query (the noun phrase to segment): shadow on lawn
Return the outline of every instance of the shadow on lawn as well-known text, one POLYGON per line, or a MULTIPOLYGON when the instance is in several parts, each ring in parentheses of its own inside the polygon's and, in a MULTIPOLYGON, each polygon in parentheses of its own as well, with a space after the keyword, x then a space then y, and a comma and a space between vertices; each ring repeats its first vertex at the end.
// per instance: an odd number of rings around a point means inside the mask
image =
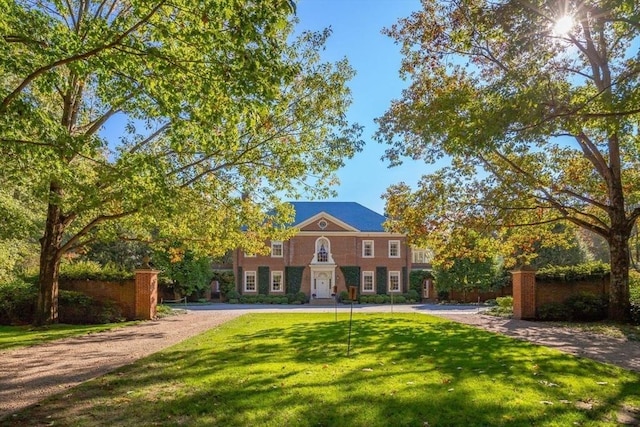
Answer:
POLYGON ((542 394, 547 392, 556 400, 577 398, 556 388, 546 389, 544 383, 560 376, 580 376, 588 373, 606 377, 618 372, 616 368, 581 359, 577 362, 570 356, 454 323, 414 315, 398 316, 362 315, 353 320, 352 357, 346 358, 348 320, 326 321, 330 316, 320 316, 281 328, 259 316, 248 319, 255 324, 254 332, 235 333, 220 339, 211 333, 199 336, 186 347, 179 345, 51 399, 42 405, 23 412, 0 425, 37 425, 43 422, 59 425, 215 425, 234 426, 257 425, 327 426, 424 425, 546 425, 563 419, 581 422, 599 420, 631 396, 638 395, 638 383, 624 383, 591 410, 577 410, 574 405, 541 405, 535 409, 518 410, 518 390, 532 388, 542 394), (492 397, 492 382, 512 384, 514 394, 503 400, 492 397), (483 392, 463 386, 477 380, 485 381, 483 392))

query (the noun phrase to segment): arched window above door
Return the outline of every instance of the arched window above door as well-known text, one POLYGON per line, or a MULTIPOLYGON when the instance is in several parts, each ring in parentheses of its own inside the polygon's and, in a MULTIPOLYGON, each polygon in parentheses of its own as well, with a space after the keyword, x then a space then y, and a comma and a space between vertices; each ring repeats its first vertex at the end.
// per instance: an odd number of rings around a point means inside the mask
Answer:
POLYGON ((316 240, 315 247, 315 251, 314 256, 312 262, 313 264, 320 263, 334 263, 331 253, 330 241, 326 237, 321 237, 316 240))

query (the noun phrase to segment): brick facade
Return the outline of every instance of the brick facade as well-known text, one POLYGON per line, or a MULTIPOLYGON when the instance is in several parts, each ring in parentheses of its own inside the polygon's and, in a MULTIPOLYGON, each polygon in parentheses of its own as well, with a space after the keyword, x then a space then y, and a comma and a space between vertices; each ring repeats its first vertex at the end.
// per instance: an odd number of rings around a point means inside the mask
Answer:
MULTIPOLYGON (((408 271, 411 266, 411 250, 404 235, 378 231, 360 231, 355 227, 327 214, 320 214, 302 222, 299 226, 300 232, 290 240, 282 242, 282 256, 266 255, 249 256, 238 250, 234 255, 234 270, 237 276, 238 291, 244 294, 260 294, 260 287, 257 282, 254 290, 245 289, 247 271, 258 281, 259 271, 268 268, 270 276, 272 272, 286 272, 286 267, 304 267, 300 286, 300 290, 310 297, 315 295, 319 298, 330 297, 334 287, 339 292, 348 290, 348 286, 357 286, 360 292, 372 294, 378 293, 378 278, 376 273, 382 266, 399 280, 399 292, 406 292, 408 285, 408 271), (341 267, 358 267, 360 272, 358 283, 347 283, 341 267), (373 276, 373 286, 371 291, 363 291, 362 279, 364 271, 373 276), (369 257, 363 250, 366 241, 373 250, 369 257), (327 252, 325 261, 320 254, 323 245, 327 252), (394 256, 390 256, 390 241, 393 246, 394 256), (327 285, 331 288, 328 295, 326 291, 327 285)), ((289 290, 283 287, 281 291, 274 292, 270 287, 268 294, 286 294, 289 290)), ((389 285, 389 272, 385 279, 385 290, 389 285)))

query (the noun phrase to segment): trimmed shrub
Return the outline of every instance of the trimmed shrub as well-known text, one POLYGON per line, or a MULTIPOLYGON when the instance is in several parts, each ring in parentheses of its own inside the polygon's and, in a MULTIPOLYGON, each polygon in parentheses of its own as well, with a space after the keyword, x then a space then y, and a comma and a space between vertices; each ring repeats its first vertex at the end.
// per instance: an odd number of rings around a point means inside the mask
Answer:
MULTIPOLYGON (((231 298, 232 299, 238 300, 240 298, 240 294, 237 290, 233 289, 232 289, 227 292, 226 297, 228 298, 229 302, 231 302, 231 298)), ((237 300, 236 303, 238 302, 237 300)))
POLYGON ((543 305, 538 308, 538 316, 537 316, 540 320, 553 321, 565 320, 569 320, 571 314, 569 310, 565 304, 557 302, 551 302, 543 305))
POLYGON ((382 295, 376 295, 374 298, 374 303, 379 304, 383 304, 385 301, 385 297, 382 295))
POLYGON ((59 294, 59 322, 69 324, 100 324, 124 321, 121 309, 113 300, 98 301, 91 297, 80 292, 62 290, 59 294))
POLYGON ((344 290, 342 290, 339 294, 339 301, 343 302, 347 302, 350 301, 348 291, 344 290))
POLYGON ((363 294, 359 295, 359 299, 358 299, 360 303, 368 303, 370 301, 370 297, 367 295, 361 295, 363 294))
POLYGON ((503 309, 508 309, 512 310, 513 308, 513 297, 511 296, 506 296, 502 297, 498 297, 494 300, 498 306, 503 309))
POLYGON ((591 321, 600 320, 606 318, 607 312, 607 302, 603 298, 589 294, 578 294, 568 298, 564 303, 570 314, 570 320, 579 321, 591 321))
POLYGON ((402 295, 398 295, 400 296, 394 297, 394 303, 402 304, 406 302, 406 297, 402 295))
POLYGON ((414 289, 410 289, 407 293, 406 298, 409 300, 413 300, 415 301, 419 300, 420 296, 419 292, 414 289))

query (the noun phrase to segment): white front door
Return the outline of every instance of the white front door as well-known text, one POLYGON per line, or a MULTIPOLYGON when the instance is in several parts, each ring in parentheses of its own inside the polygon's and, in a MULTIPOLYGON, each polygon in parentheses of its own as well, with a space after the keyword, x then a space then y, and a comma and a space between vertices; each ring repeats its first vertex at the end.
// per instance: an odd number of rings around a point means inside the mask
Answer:
POLYGON ((312 293, 316 295, 316 298, 331 298, 331 275, 325 272, 320 272, 316 274, 313 285, 314 287, 312 293))

